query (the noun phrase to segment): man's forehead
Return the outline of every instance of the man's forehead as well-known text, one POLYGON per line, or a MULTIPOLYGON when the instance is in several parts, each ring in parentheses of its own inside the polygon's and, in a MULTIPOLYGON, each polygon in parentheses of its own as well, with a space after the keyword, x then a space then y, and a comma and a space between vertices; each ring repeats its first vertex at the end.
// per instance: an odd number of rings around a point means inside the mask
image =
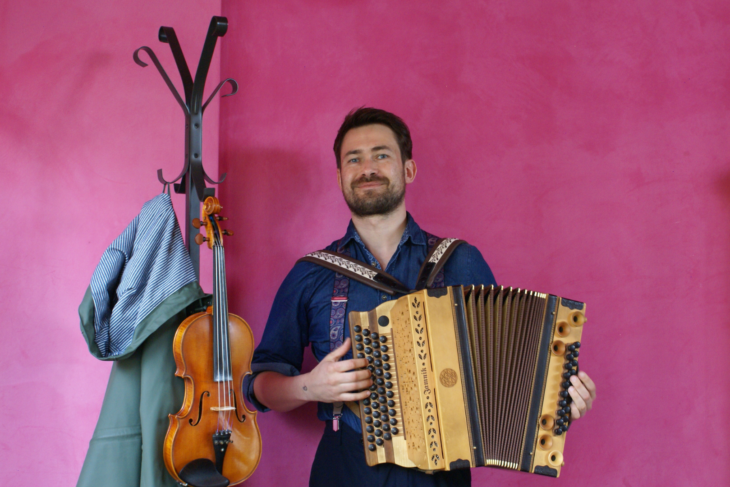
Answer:
POLYGON ((354 128, 348 131, 344 136, 341 150, 343 154, 361 152, 362 150, 385 149, 389 149, 396 152, 398 145, 395 134, 389 127, 381 124, 371 124, 354 128))

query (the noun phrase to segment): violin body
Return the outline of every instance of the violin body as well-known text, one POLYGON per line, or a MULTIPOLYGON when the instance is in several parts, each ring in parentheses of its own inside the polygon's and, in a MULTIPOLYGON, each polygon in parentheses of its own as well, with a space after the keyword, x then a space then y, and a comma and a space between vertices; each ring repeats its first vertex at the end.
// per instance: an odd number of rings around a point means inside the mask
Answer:
MULTIPOLYGON (((166 466, 178 482, 185 483, 179 476, 181 469, 194 460, 205 457, 215 463, 216 459, 212 435, 218 429, 219 412, 211 409, 225 401, 218 396, 222 384, 214 381, 214 363, 212 354, 214 329, 211 308, 206 312, 191 315, 178 328, 173 345, 173 350, 177 368, 175 375, 185 380, 185 393, 183 405, 178 413, 169 415, 170 422, 163 449, 163 454, 166 466)), ((255 470, 260 460, 261 452, 261 438, 256 419, 256 412, 248 410, 242 396, 242 380, 249 373, 254 346, 253 334, 249 326, 241 317, 228 313, 228 330, 231 344, 236 344, 230 350, 232 377, 232 391, 227 391, 232 398, 234 410, 230 412, 231 437, 225 455, 221 474, 229 480, 231 485, 236 485, 247 479, 255 470)))

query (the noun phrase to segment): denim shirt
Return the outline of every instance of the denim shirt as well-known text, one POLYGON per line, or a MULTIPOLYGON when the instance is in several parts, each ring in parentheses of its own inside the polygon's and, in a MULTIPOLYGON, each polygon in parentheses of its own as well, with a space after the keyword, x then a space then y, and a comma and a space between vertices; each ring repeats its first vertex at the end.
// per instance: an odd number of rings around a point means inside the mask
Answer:
MULTIPOLYGON (((329 327, 335 272, 310 262, 299 262, 291 270, 277 292, 261 341, 255 351, 252 362, 253 375, 244 380, 244 393, 248 401, 260 411, 269 410, 257 401, 253 393, 253 384, 256 374, 265 371, 274 371, 287 376, 300 375, 305 348, 310 344, 315 358, 320 362, 330 351, 329 327)), ((407 225, 401 240, 385 271, 410 288, 414 289, 420 268, 428 252, 427 237, 408 213, 407 225)), ((468 244, 462 244, 456 248, 444 267, 444 281, 446 286, 479 284, 490 285, 496 283, 493 274, 478 249, 468 244)), ((398 299, 401 295, 391 296, 350 278, 347 311, 368 311, 389 300, 398 299)), ((351 221, 343 240, 333 242, 326 250, 336 251, 340 242, 343 247, 347 247, 352 258, 380 269, 379 263, 365 246, 351 221)), ((348 408, 344 406, 342 420, 357 432, 361 431, 360 419, 348 408)), ((333 418, 332 404, 318 403, 318 419, 325 421, 333 418)), ((349 327, 346 315, 344 327, 344 338, 349 337, 349 327)), ((342 360, 353 358, 350 350, 342 360)))

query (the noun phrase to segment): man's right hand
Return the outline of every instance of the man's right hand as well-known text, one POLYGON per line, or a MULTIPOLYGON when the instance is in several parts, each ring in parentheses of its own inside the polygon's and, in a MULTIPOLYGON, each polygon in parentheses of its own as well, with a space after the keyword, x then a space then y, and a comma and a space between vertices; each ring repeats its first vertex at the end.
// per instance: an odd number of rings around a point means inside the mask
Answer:
POLYGON ((371 374, 370 370, 353 370, 366 367, 368 363, 366 359, 354 359, 339 361, 347 352, 350 348, 350 338, 347 338, 342 345, 329 354, 309 373, 290 377, 271 371, 262 372, 254 380, 254 393, 259 402, 273 410, 282 412, 291 410, 300 406, 309 401, 317 401, 329 403, 338 402, 356 401, 364 399, 370 395, 368 388, 372 385, 371 374))
POLYGON ((365 368, 368 364, 366 359, 352 359, 339 361, 350 349, 350 338, 347 338, 342 345, 323 358, 321 362, 310 372, 301 376, 302 382, 302 391, 307 400, 329 403, 338 402, 357 401, 367 398, 370 394, 368 388, 372 385, 371 372, 365 368))

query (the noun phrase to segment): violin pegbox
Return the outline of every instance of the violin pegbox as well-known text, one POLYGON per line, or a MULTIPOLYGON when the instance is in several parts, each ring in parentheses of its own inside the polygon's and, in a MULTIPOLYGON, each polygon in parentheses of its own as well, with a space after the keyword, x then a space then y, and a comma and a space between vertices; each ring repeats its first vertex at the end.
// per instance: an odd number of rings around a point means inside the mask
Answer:
POLYGON ((219 222, 228 220, 228 218, 218 215, 222 210, 222 206, 217 198, 211 196, 206 198, 201 209, 201 219, 194 219, 192 223, 197 229, 204 225, 206 232, 206 238, 202 234, 198 234, 195 239, 196 243, 199 245, 206 241, 209 248, 213 249, 214 243, 223 246, 223 240, 222 235, 233 236, 233 231, 229 230, 221 230, 218 223, 219 222))

